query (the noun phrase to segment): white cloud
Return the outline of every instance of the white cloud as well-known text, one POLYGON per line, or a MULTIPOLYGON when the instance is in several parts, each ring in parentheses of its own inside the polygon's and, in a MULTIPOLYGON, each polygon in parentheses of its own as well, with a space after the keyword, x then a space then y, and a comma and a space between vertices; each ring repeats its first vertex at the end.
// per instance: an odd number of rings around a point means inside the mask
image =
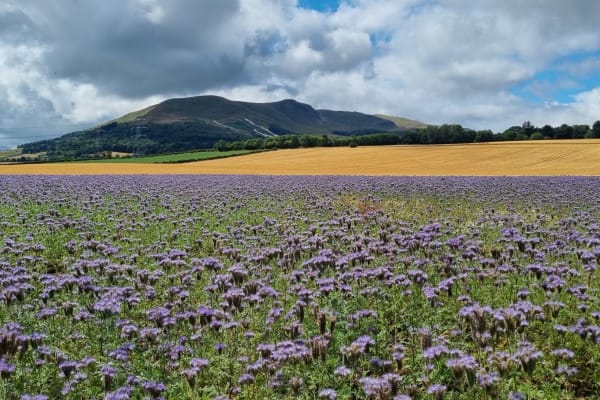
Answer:
POLYGON ((364 32, 353 31, 347 28, 342 28, 331 31, 327 35, 331 50, 330 58, 325 61, 333 65, 338 65, 340 68, 356 66, 370 58, 372 49, 370 39, 368 34, 364 32))
POLYGON ((324 59, 322 53, 312 48, 311 48, 309 40, 302 40, 289 49, 280 59, 276 58, 273 67, 277 69, 281 68, 286 73, 295 78, 303 77, 309 71, 317 67, 323 63, 324 59))
POLYGON ((500 130, 528 119, 536 124, 592 123, 600 117, 598 88, 580 86, 574 75, 594 73, 598 66, 598 57, 568 59, 571 53, 597 52, 600 48, 600 32, 597 28, 600 1, 529 0, 345 0, 335 12, 322 13, 297 7, 297 0, 108 0, 101 2, 76 2, 70 7, 52 2, 7 0, 0 8, 0 134, 23 127, 42 126, 38 134, 56 134, 97 123, 169 97, 213 93, 248 101, 274 101, 290 96, 322 108, 383 112, 435 123, 460 123, 468 127, 500 130), (567 104, 530 104, 512 93, 515 85, 547 97, 558 87, 580 90, 567 104), (571 76, 549 81, 535 80, 536 74, 558 62, 557 70, 571 76))
POLYGON ((68 79, 49 79, 43 72, 43 57, 46 50, 43 46, 32 46, 20 45, 14 46, 0 45, 0 124, 0 146, 5 147, 43 138, 77 129, 109 119, 126 111, 144 107, 165 99, 165 96, 152 96, 144 99, 130 100, 113 94, 101 93, 94 85, 76 82, 68 79))
POLYGON ((600 87, 597 87, 590 90, 582 92, 576 95, 572 104, 570 104, 570 110, 563 116, 564 120, 559 123, 569 123, 573 124, 578 123, 591 123, 596 120, 600 120, 600 87))
POLYGON ((136 0, 138 5, 148 20, 156 24, 161 22, 165 16, 165 12, 163 8, 157 0, 136 0))
POLYGON ((120 107, 133 105, 131 101, 125 100, 113 95, 101 95, 96 87, 90 84, 80 84, 66 79, 50 80, 42 74, 40 65, 43 59, 44 49, 40 47, 29 47, 21 45, 13 47, 4 46, 0 48, 0 68, 3 72, 0 76, 0 85, 4 90, 4 102, 14 113, 21 114, 36 111, 31 108, 36 104, 31 102, 32 93, 39 99, 51 103, 54 111, 62 118, 74 124, 97 120, 101 118, 106 118, 118 111, 120 107))

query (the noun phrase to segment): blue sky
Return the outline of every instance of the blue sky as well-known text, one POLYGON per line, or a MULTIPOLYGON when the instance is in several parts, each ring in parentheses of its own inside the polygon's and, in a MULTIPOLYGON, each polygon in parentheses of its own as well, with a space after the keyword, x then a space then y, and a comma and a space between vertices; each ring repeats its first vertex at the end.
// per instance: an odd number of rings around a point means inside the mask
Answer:
POLYGON ((600 50, 590 52, 578 52, 558 57, 546 66, 535 73, 533 77, 513 87, 513 93, 528 102, 535 104, 551 103, 566 104, 571 103, 579 92, 600 86, 600 50))
POLYGON ((336 11, 340 4, 340 0, 321 0, 323 1, 315 0, 299 0, 298 5, 303 8, 312 9, 322 12, 327 12, 336 11))
POLYGON ((475 129, 491 129, 497 132, 529 120, 535 125, 591 124, 600 119, 600 32, 598 28, 599 0, 554 0, 534 1, 478 0, 195 0, 192 8, 187 0, 114 0, 61 3, 31 0, 3 0, 0 4, 0 148, 87 128, 172 97, 214 94, 242 101, 265 102, 291 98, 322 108, 389 114, 435 124, 456 123, 475 129))

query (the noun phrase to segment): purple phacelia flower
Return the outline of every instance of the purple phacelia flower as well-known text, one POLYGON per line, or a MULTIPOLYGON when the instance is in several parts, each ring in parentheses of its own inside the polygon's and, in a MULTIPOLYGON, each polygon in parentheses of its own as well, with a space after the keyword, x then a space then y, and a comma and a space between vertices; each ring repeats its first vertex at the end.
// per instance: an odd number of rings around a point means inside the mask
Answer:
POLYGON ((500 378, 497 372, 481 372, 477 374, 477 381, 480 387, 487 389, 494 387, 500 380, 500 378))
POLYGON ((382 377, 362 377, 359 381, 365 394, 369 398, 388 398, 392 391, 392 385, 389 380, 382 377))
POLYGON ((370 348, 375 345, 375 341, 369 336, 365 335, 358 338, 348 346, 343 346, 341 349, 342 354, 349 360, 354 360, 364 354, 368 353, 370 348))
POLYGON ((563 375, 569 377, 574 375, 578 373, 578 368, 575 367, 571 367, 567 365, 561 364, 556 369, 556 373, 560 375, 563 375))
POLYGON ((209 361, 206 359, 196 358, 192 358, 190 361, 190 366, 193 368, 201 369, 209 365, 209 361))
POLYGON ((323 389, 318 392, 318 396, 320 399, 331 400, 335 400, 337 397, 337 393, 334 389, 328 388, 324 389, 323 389))
POLYGON ((538 351, 530 343, 526 343, 519 349, 518 349, 514 356, 521 364, 525 372, 532 373, 538 360, 542 357, 542 352, 538 351))
POLYGON ((154 398, 159 398, 160 394, 167 390, 167 386, 160 382, 159 382, 148 381, 148 382, 143 383, 142 387, 154 398))
POLYGON ((254 375, 253 375, 249 373, 245 373, 240 376, 238 380, 238 384, 243 385, 251 384, 254 383, 255 379, 254 375))
POLYGON ((565 348, 560 348, 562 349, 556 349, 552 351, 551 352, 551 356, 552 355, 565 360, 572 359, 575 355, 573 351, 570 350, 565 348))
POLYGON ((36 317, 39 319, 43 319, 48 318, 55 315, 58 311, 58 309, 54 307, 49 307, 51 308, 45 308, 36 313, 36 317))
POLYGON ((61 370, 66 378, 70 378, 69 377, 75 370, 78 366, 77 362, 66 360, 65 361, 61 361, 58 366, 61 370))
POLYGON ((428 387, 426 392, 431 395, 435 397, 437 399, 442 399, 447 390, 447 386, 443 384, 433 384, 428 387))
POLYGON ((507 399, 510 400, 526 400, 527 398, 527 396, 519 392, 510 392, 508 395, 507 399))
POLYGON ((449 352, 448 348, 444 345, 438 345, 436 346, 432 346, 426 349, 423 354, 425 359, 429 359, 428 360, 440 358, 441 356, 449 354, 449 352))
POLYGON ((7 378, 14 373, 15 369, 14 365, 7 362, 5 358, 1 358, 3 359, 0 359, 0 376, 3 378, 7 378))
POLYGON ((346 377, 352 374, 352 370, 349 368, 345 366, 341 366, 337 368, 336 368, 334 372, 334 375, 344 377, 346 377))
POLYGON ((94 304, 93 309, 98 312, 103 316, 114 315, 121 313, 121 302, 119 299, 111 297, 107 297, 99 300, 94 304))
POLYGON ((460 375, 466 372, 473 372, 479 367, 479 363, 477 362, 475 358, 469 355, 462 355, 461 357, 448 359, 445 365, 456 374, 460 375))
POLYGON ((130 400, 133 392, 133 388, 129 386, 123 386, 112 392, 107 393, 104 398, 104 400, 130 400))

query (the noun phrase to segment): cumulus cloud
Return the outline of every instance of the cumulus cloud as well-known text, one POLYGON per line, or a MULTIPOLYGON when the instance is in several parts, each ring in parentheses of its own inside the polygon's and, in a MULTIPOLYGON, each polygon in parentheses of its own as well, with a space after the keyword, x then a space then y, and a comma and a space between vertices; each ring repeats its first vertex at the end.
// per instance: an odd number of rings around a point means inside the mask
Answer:
POLYGON ((578 76, 593 74, 597 70, 600 39, 596 18, 600 13, 599 1, 523 0, 343 0, 337 9, 321 12, 299 7, 296 0, 125 0, 48 2, 43 0, 6 0, 0 7, 0 137, 0 146, 21 143, 18 135, 54 135, 89 126, 170 97, 214 93, 246 101, 274 101, 290 96, 322 108, 383 112, 435 123, 452 122, 471 127, 500 130, 528 119, 535 124, 590 123, 598 119, 598 89, 578 81, 578 76), (547 102, 531 103, 520 97, 514 87, 525 88, 547 102), (560 79, 541 81, 537 75, 549 67, 566 75, 560 79), (557 102, 550 97, 557 89, 568 88, 573 94, 569 102, 557 102))

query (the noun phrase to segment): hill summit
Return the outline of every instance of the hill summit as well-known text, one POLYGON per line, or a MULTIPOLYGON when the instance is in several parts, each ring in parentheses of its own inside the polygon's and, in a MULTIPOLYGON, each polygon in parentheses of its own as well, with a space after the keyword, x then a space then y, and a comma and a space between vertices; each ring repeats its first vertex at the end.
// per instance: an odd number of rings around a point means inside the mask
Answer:
POLYGON ((219 140, 227 142, 257 138, 274 137, 280 135, 312 134, 319 135, 350 136, 386 132, 400 132, 424 125, 416 121, 393 117, 369 115, 358 112, 323 110, 318 110, 309 105, 290 99, 268 103, 255 103, 230 100, 222 97, 209 95, 184 98, 174 98, 128 114, 91 129, 70 133, 54 139, 25 144, 21 146, 25 153, 46 152, 51 158, 70 157, 83 157, 105 151, 144 154, 153 154, 186 151, 213 147, 219 140))

